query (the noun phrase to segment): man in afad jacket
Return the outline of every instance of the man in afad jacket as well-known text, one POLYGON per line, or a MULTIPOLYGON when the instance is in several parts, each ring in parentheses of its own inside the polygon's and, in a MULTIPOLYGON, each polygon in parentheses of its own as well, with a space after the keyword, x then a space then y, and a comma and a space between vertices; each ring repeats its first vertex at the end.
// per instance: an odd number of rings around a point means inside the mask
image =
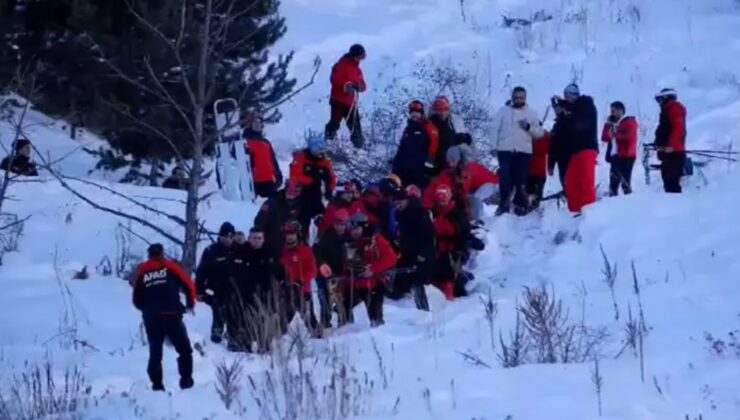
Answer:
POLYGON ((361 61, 367 57, 363 45, 355 44, 350 49, 333 67, 331 73, 331 95, 330 99, 331 117, 325 128, 325 135, 327 139, 335 139, 342 120, 346 118, 346 123, 351 134, 350 139, 355 147, 362 147, 364 140, 361 126, 358 105, 359 93, 364 92, 367 88, 360 65, 361 61))
POLYGON ((682 193, 682 188, 680 183, 686 158, 686 151, 685 144, 687 132, 686 127, 686 109, 682 103, 678 101, 676 91, 672 89, 662 89, 655 98, 661 108, 660 121, 655 133, 655 145, 658 151, 658 157, 661 162, 661 175, 663 180, 665 193, 682 193))
POLYGON ((516 87, 512 92, 510 106, 504 106, 494 115, 493 120, 492 138, 495 144, 494 150, 498 158, 500 183, 500 203, 496 213, 498 215, 509 212, 513 202, 518 214, 524 214, 529 204, 525 190, 532 154, 532 145, 533 139, 539 139, 544 135, 544 131, 534 110, 528 107, 526 100, 526 90, 522 87, 516 87))
POLYGON ((606 160, 610 165, 610 182, 609 186, 610 196, 617 196, 620 185, 624 194, 632 194, 631 181, 633 167, 635 162, 638 137, 638 122, 633 116, 626 116, 626 109, 622 102, 616 101, 611 104, 611 114, 604 125, 602 133, 602 141, 607 143, 606 160))
POLYGON ((138 267, 133 279, 133 304, 142 314, 149 347, 149 358, 147 371, 152 384, 152 389, 156 391, 165 391, 162 369, 163 346, 165 339, 169 340, 178 354, 177 360, 180 377, 179 385, 181 389, 189 389, 195 384, 192 377, 193 369, 192 348, 182 316, 186 310, 191 311, 195 308, 195 286, 185 271, 175 262, 165 258, 163 246, 159 244, 152 244, 148 249, 148 260, 138 267), (185 296, 187 303, 183 306, 180 295, 181 291, 185 296))

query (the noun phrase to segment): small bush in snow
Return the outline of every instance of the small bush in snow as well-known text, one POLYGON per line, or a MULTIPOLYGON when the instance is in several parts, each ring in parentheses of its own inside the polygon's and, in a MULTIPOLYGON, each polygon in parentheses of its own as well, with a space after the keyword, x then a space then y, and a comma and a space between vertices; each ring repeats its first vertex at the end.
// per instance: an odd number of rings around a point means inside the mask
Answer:
POLYGON ((6 252, 14 252, 18 250, 19 242, 23 232, 25 221, 24 219, 19 219, 16 213, 0 213, 0 266, 2 263, 2 258, 6 252))
POLYGON ((85 376, 76 366, 67 368, 57 373, 50 359, 40 364, 32 364, 27 362, 20 371, 15 373, 8 382, 0 385, 0 419, 6 420, 36 420, 41 419, 70 420, 83 419, 82 414, 90 402, 91 389, 85 376))
POLYGON ((523 323, 521 322, 520 313, 517 311, 515 327, 514 331, 509 333, 509 340, 505 341, 502 334, 499 334, 500 346, 501 349, 498 355, 499 361, 504 368, 512 368, 527 363, 530 347, 529 338, 527 334, 523 323))
POLYGON ((238 358, 232 358, 230 362, 225 360, 221 360, 215 364, 216 370, 216 382, 215 386, 218 395, 227 410, 231 409, 232 405, 237 401, 238 395, 241 389, 241 384, 243 372, 242 359, 238 358))
POLYGON ((740 330, 736 329, 727 333, 726 339, 716 337, 709 332, 705 332, 704 337, 707 346, 707 350, 712 354, 716 356, 723 357, 731 356, 732 357, 740 358, 740 330))

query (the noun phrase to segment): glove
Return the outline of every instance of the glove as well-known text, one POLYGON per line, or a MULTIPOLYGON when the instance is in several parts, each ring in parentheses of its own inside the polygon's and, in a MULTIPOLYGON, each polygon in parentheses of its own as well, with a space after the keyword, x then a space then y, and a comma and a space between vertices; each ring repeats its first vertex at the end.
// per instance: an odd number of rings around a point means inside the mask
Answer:
POLYGON ((456 144, 463 144, 472 145, 473 139, 472 141, 472 136, 468 133, 457 133, 455 136, 456 144))
POLYGON ((518 123, 519 127, 523 129, 525 131, 529 132, 529 131, 531 127, 530 123, 525 120, 520 120, 518 123))
POLYGON ((314 224, 317 228, 320 227, 323 222, 323 215, 317 215, 314 219, 314 224))
POLYGON ((605 160, 607 163, 611 163, 612 161, 612 154, 611 156, 610 150, 608 150, 605 156, 605 160))
POLYGON ((354 94, 359 92, 360 91, 359 86, 355 83, 347 83, 345 86, 345 92, 348 93, 354 94))
POLYGON ((330 268, 328 264, 323 264, 319 267, 319 271, 322 277, 327 278, 331 277, 332 273, 332 271, 331 266, 330 268))

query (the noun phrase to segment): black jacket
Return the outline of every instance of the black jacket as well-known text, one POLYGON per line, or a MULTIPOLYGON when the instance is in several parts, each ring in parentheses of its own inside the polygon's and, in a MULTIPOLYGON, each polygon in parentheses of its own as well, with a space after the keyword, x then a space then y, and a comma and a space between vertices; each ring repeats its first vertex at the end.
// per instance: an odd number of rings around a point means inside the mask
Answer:
MULTIPOLYGON (((430 156, 430 145, 434 140, 430 137, 429 125, 434 126, 428 120, 414 121, 409 119, 392 164, 392 172, 400 178, 405 186, 413 184, 422 188, 427 184, 425 164, 431 158, 436 160, 436 156, 430 156)), ((436 130, 436 126, 432 129, 436 130)))
POLYGON ((0 169, 6 170, 18 175, 27 176, 38 176, 38 172, 35 163, 31 162, 30 158, 20 155, 15 155, 11 163, 10 156, 4 158, 0 164, 0 169))
POLYGON ((318 267, 326 263, 331 269, 334 275, 341 275, 346 265, 347 244, 349 243, 350 239, 347 233, 340 236, 333 227, 321 235, 318 242, 314 245, 313 249, 318 267))
POLYGON ((551 169, 558 161, 567 162, 576 153, 586 150, 594 150, 598 152, 598 132, 597 111, 592 98, 588 96, 581 96, 573 103, 562 102, 565 112, 558 115, 551 134, 550 156, 549 163, 551 169))
POLYGON ((234 245, 227 247, 217 242, 205 248, 196 271, 196 289, 199 294, 205 294, 206 289, 212 290, 217 297, 221 298, 229 296, 237 283, 242 267, 239 266, 240 260, 237 247, 234 245))
POLYGON ((309 226, 311 219, 311 213, 304 201, 300 199, 288 200, 285 195, 285 190, 281 190, 275 195, 264 203, 255 217, 254 222, 254 226, 261 228, 265 234, 265 246, 274 252, 282 250, 284 244, 284 240, 282 230, 284 224, 290 221, 298 221, 301 225, 304 231, 304 236, 308 231, 309 226))
POLYGON ((284 277, 283 268, 280 260, 280 256, 277 252, 263 246, 261 249, 254 249, 248 242, 241 247, 241 251, 244 267, 243 273, 240 279, 240 293, 245 297, 254 295, 255 293, 266 294, 272 291, 275 283, 279 281, 284 277))
POLYGON ((180 315, 185 311, 180 299, 180 292, 184 293, 186 297, 186 305, 189 309, 195 306, 195 287, 192 281, 185 271, 173 261, 165 259, 151 259, 139 265, 135 274, 133 284, 133 303, 136 308, 142 311, 143 316, 166 315, 180 315))
POLYGON ((398 213, 398 237, 401 254, 405 263, 414 264, 424 261, 433 261, 435 254, 435 228, 429 210, 423 207, 421 201, 417 198, 411 198, 406 208, 398 213))

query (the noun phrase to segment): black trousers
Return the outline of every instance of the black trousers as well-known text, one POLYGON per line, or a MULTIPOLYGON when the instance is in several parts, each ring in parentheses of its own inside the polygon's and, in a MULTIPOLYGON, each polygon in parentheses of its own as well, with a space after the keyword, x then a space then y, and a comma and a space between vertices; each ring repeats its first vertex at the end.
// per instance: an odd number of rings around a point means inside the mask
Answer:
POLYGON ((384 323, 383 316, 383 306, 385 290, 383 284, 379 282, 373 289, 359 288, 349 289, 343 290, 342 302, 343 312, 340 316, 340 320, 344 320, 349 322, 353 322, 353 318, 352 309, 361 302, 365 303, 370 321, 372 326, 377 326, 384 323))
POLYGON ((262 182, 254 184, 255 190, 255 194, 260 197, 266 198, 270 198, 278 191, 278 186, 276 182, 267 181, 269 182, 262 182))
POLYGON ((512 202, 516 209, 526 208, 527 201, 524 192, 532 156, 531 154, 516 152, 500 151, 498 154, 500 182, 500 198, 499 213, 509 212, 512 202))
POLYGON ((330 121, 326 124, 325 129, 326 137, 334 139, 343 119, 346 120, 346 124, 353 138, 357 138, 362 136, 361 118, 357 107, 351 107, 343 103, 334 101, 330 101, 331 113, 330 121))
POLYGON ((326 328, 331 327, 331 318, 332 304, 329 292, 329 285, 327 279, 322 276, 318 276, 316 280, 319 304, 320 308, 319 307, 320 321, 322 326, 326 328))
POLYGON ((174 347, 178 355, 178 370, 181 378, 186 379, 191 379, 193 368, 192 350, 188 334, 181 315, 153 315, 144 317, 144 324, 149 346, 149 358, 147 370, 151 382, 155 385, 163 385, 163 380, 162 365, 164 340, 167 338, 174 347))
POLYGON ((632 174, 635 161, 635 158, 628 158, 615 156, 611 158, 610 165, 610 182, 609 186, 610 196, 614 196, 618 195, 618 191, 621 185, 622 190, 625 195, 632 193, 631 182, 632 174))
POLYGON ((665 192, 670 193, 681 193, 682 189, 680 181, 683 174, 684 167, 686 156, 685 152, 674 152, 670 153, 662 153, 658 156, 661 158, 661 174, 665 192))
POLYGON ((215 336, 222 337, 225 332, 226 328, 226 316, 227 304, 224 299, 215 298, 211 301, 210 306, 212 311, 212 315, 211 336, 215 336))

